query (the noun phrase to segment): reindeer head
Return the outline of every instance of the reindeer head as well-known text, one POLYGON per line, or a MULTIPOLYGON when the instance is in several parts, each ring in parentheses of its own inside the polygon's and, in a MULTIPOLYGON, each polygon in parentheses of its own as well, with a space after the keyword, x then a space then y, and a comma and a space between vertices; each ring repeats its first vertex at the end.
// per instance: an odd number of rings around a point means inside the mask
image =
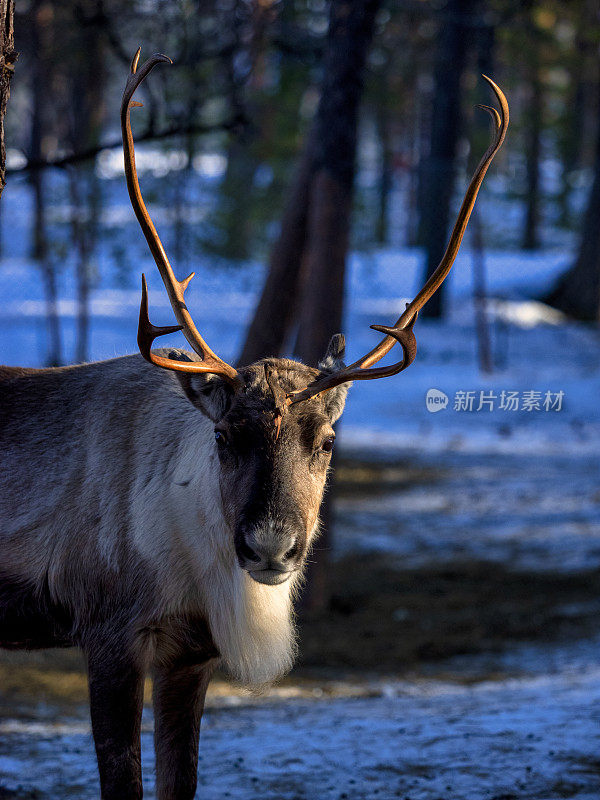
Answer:
POLYGON ((265 359, 240 370, 244 388, 237 392, 219 376, 177 374, 188 397, 198 409, 212 420, 224 516, 233 536, 238 563, 257 581, 268 584, 282 583, 303 565, 315 530, 335 438, 333 425, 343 411, 347 389, 344 385, 307 403, 285 405, 285 395, 342 366, 343 338, 335 336, 318 370, 287 359, 265 359))
POLYGON ((133 60, 121 107, 121 118, 127 183, 132 205, 166 287, 178 325, 158 328, 149 322, 147 284, 142 275, 142 296, 138 334, 138 345, 144 358, 154 365, 175 371, 190 401, 213 421, 224 512, 233 535, 239 565, 260 583, 275 584, 283 582, 303 564, 317 521, 334 439, 333 425, 342 412, 349 382, 393 376, 407 368, 416 357, 416 340, 412 329, 420 310, 447 277, 456 256, 480 187, 490 163, 503 142, 508 124, 508 105, 502 91, 486 77, 499 102, 501 111, 483 105, 494 121, 495 134, 468 187, 447 248, 439 266, 393 326, 371 326, 386 335, 373 350, 346 368, 343 363, 344 340, 341 335, 334 336, 318 370, 286 359, 266 359, 238 370, 225 362, 212 351, 197 330, 184 301, 184 292, 194 273, 181 282, 177 280, 144 203, 137 178, 130 115, 133 94, 156 64, 171 61, 164 55, 154 55, 137 70, 139 49, 133 60), (181 330, 198 357, 193 359, 180 353, 164 355, 150 350, 155 337, 181 330), (374 367, 399 342, 403 358, 393 365, 374 367))

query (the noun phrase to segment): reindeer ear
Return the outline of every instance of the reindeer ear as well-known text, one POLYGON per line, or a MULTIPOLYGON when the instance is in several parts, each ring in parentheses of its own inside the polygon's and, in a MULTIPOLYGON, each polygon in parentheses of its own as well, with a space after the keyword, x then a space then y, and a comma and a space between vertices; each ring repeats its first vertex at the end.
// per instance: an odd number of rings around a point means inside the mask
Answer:
POLYGON ((220 377, 210 373, 193 375, 177 372, 176 374, 187 396, 194 406, 214 422, 218 422, 227 412, 230 408, 234 393, 232 387, 220 377))
POLYGON ((323 372, 330 372, 341 369, 345 366, 343 360, 345 353, 345 339, 344 335, 340 333, 332 336, 329 342, 325 355, 319 362, 318 367, 323 372))
MULTIPOLYGON (((230 385, 218 376, 211 373, 202 373, 192 374, 175 371, 174 373, 187 397, 198 410, 214 422, 218 422, 223 417, 230 407, 233 396, 233 390, 230 385)), ((172 359, 184 361, 196 361, 187 352, 180 350, 169 350, 165 355, 172 359)))
MULTIPOLYGON (((343 359, 345 354, 345 338, 343 334, 335 334, 331 339, 327 348, 325 355, 318 364, 319 369, 324 373, 329 373, 343 369, 345 366, 343 359)), ((344 409, 348 390, 351 385, 350 382, 338 386, 326 393, 323 397, 326 412, 329 417, 333 425, 341 415, 344 409)))

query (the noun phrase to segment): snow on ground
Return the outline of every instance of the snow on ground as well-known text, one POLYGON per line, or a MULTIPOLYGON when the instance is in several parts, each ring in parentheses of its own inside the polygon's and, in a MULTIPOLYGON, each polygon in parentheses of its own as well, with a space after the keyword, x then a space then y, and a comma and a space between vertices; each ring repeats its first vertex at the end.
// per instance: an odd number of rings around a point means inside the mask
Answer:
MULTIPOLYGON (((199 797, 289 800, 319 800, 407 798, 414 800, 493 800, 571 798, 595 800, 600 790, 599 776, 600 728, 599 724, 600 670, 515 680, 500 685, 490 681, 473 686, 460 686, 434 681, 389 683, 377 696, 335 700, 266 701, 235 707, 210 705, 205 716, 201 741, 199 797)), ((28 721, 0 722, 0 774, 7 789, 21 789, 17 797, 96 798, 98 789, 91 738, 86 724, 75 719, 55 725, 28 721), (40 794, 26 794, 35 788, 40 794)), ((151 718, 144 720, 143 747, 145 797, 153 798, 151 718)))

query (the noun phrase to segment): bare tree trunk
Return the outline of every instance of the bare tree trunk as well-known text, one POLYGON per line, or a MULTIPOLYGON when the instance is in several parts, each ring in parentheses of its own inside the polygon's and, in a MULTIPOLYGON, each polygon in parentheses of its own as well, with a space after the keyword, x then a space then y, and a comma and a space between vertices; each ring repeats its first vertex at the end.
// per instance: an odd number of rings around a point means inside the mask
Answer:
POLYGON ((420 211, 419 207, 420 191, 420 169, 415 167, 419 162, 420 154, 424 152, 426 147, 424 132, 427 127, 424 110, 425 105, 420 89, 423 73, 418 71, 411 88, 415 106, 412 130, 410 136, 410 155, 409 159, 410 167, 408 194, 408 202, 406 228, 406 241, 409 246, 419 245, 419 233, 420 211))
MULTIPOLYGON (((429 154, 424 161, 420 177, 419 202, 420 209, 418 241, 424 246, 426 253, 426 278, 433 274, 445 251, 450 218, 450 208, 455 180, 455 156, 460 133, 461 81, 467 58, 471 17, 477 0, 448 0, 442 13, 434 70, 435 83, 429 154)), ((444 285, 424 307, 422 314, 429 317, 441 317, 443 308, 444 285)))
MULTIPOLYGON (((364 67, 380 0, 333 0, 331 7, 323 86, 315 124, 315 148, 307 225, 305 277, 303 282, 296 353, 307 364, 316 364, 323 355, 331 336, 341 330, 344 293, 344 286, 356 153, 358 108, 362 92, 364 67)), ((323 610, 329 595, 327 576, 331 544, 331 490, 322 510, 323 524, 319 547, 309 568, 305 608, 310 612, 323 610)))
MULTIPOLYGON (((484 231, 480 213, 475 206, 471 216, 472 234, 473 292, 479 368, 482 373, 487 374, 493 372, 493 363, 488 311, 484 231)), ((477 32, 477 72, 488 76, 494 74, 495 31, 491 15, 482 6, 477 32)), ((489 121, 486 115, 481 113, 477 115, 477 123, 474 128, 475 132, 475 146, 471 150, 472 160, 485 148, 479 146, 479 138, 486 142, 488 135, 489 121)), ((483 93, 489 90, 480 80, 478 91, 481 103, 485 105, 486 99, 483 93)), ((477 167, 474 163, 469 173, 477 167)))
POLYGON ((63 363, 62 358, 62 342, 60 326, 60 318, 58 304, 58 279, 56 270, 46 259, 42 264, 42 278, 46 303, 46 331, 48 344, 46 353, 45 364, 50 367, 59 366, 63 363))
POLYGON ((45 364, 49 366, 59 366, 62 362, 62 346, 58 305, 58 285, 57 271, 50 256, 47 236, 45 186, 44 177, 41 170, 33 170, 30 179, 34 195, 34 214, 32 256, 37 262, 41 273, 44 290, 47 346, 46 347, 45 364))
POLYGON ((393 156, 390 125, 391 127, 390 113, 387 98, 390 86, 389 75, 389 63, 382 70, 380 78, 382 86, 381 96, 375 110, 375 118, 380 147, 380 166, 378 208, 375 236, 376 241, 383 245, 387 243, 389 236, 389 200, 392 189, 393 171, 393 156))
MULTIPOLYGON (((566 98, 564 103, 562 124, 559 128, 560 136, 558 142, 562 170, 559 200, 561 210, 560 223, 561 227, 567 227, 572 223, 569 204, 572 188, 570 181, 572 172, 581 166, 588 124, 590 85, 593 81, 590 68, 594 61, 594 52, 595 48, 594 37, 591 33, 590 19, 593 19, 594 13, 590 0, 585 0, 581 4, 579 10, 574 44, 566 58, 568 64, 569 80, 566 98)), ((595 7, 597 2, 593 0, 595 7)))
MULTIPOLYGON (((590 321, 600 321, 600 148, 600 114, 599 116, 596 137, 596 150, 593 182, 583 222, 582 237, 577 259, 573 267, 562 276, 544 301, 578 319, 590 321)), ((600 80, 596 88, 600 96, 600 80)))
POLYGON ((272 3, 254 2, 241 5, 250 9, 251 33, 247 47, 247 55, 251 73, 245 87, 248 98, 244 105, 239 98, 239 92, 242 85, 235 63, 244 47, 242 32, 238 29, 239 51, 231 53, 227 58, 225 67, 230 85, 234 107, 243 108, 254 123, 230 142, 228 150, 227 169, 219 194, 217 212, 224 236, 224 244, 220 249, 226 257, 240 260, 248 258, 250 252, 252 228, 251 200, 255 172, 260 163, 254 145, 256 139, 268 124, 268 118, 272 111, 272 103, 265 99, 259 100, 261 91, 264 87, 268 69, 266 39, 268 29, 277 14, 277 4, 272 3))
POLYGON ((308 232, 306 248, 306 276, 301 304, 296 352, 305 363, 315 364, 325 351, 329 338, 341 328, 342 319, 343 293, 356 153, 358 107, 362 92, 364 65, 380 0, 365 0, 353 2, 349 0, 333 0, 331 7, 323 86, 316 121, 314 162, 309 203, 308 232))
POLYGON ((76 280, 77 304, 76 343, 75 360, 78 364, 89 360, 90 295, 94 280, 93 255, 96 243, 99 208, 99 192, 98 181, 92 169, 81 168, 72 170, 69 175, 69 183, 72 211, 71 223, 72 237, 77 253, 76 280))
MULTIPOLYGON (((104 106, 104 88, 105 80, 104 59, 105 43, 95 27, 95 22, 102 11, 100 0, 79 0, 75 7, 81 23, 81 49, 74 53, 69 73, 72 115, 69 120, 69 138, 75 151, 95 146, 99 142, 104 106)), ((77 327, 75 361, 84 363, 89 357, 89 325, 90 317, 89 304, 92 285, 92 260, 96 245, 100 196, 94 161, 91 165, 76 167, 70 175, 70 188, 73 211, 72 224, 73 242, 78 253, 77 266, 77 327)))
POLYGON ((529 87, 530 93, 528 105, 526 141, 526 212, 522 240, 522 246, 526 251, 539 248, 540 190, 540 168, 543 103, 543 92, 539 54, 539 44, 536 39, 536 31, 531 21, 529 25, 528 69, 529 87))
POLYGON ((314 133, 308 136, 282 218, 280 233, 272 249, 266 281, 239 359, 239 363, 247 364, 268 355, 276 356, 280 354, 294 319, 297 306, 298 287, 306 238, 310 187, 312 174, 313 147, 314 133))
POLYGON ((0 197, 5 185, 5 166, 6 158, 4 124, 4 120, 10 95, 10 84, 17 55, 14 49, 14 0, 0 0, 0 197))
MULTIPOLYGON (((315 142, 314 125, 309 132, 297 166, 294 178, 282 216, 279 234, 271 250, 267 277, 239 358, 239 364, 247 364, 266 356, 276 356, 281 353, 297 315, 299 288, 306 236, 310 187, 312 177, 315 142)), ((265 19, 259 14, 254 24, 252 62, 259 64, 259 50, 264 34, 265 19)), ((261 66, 253 80, 257 80, 265 67, 261 66)), ((285 6, 281 11, 285 17, 286 11, 285 6)))
MULTIPOLYGON (((46 366, 56 366, 62 364, 62 347, 58 306, 57 272, 49 251, 46 217, 46 181, 42 170, 36 169, 29 174, 34 196, 34 215, 32 237, 32 256, 37 262, 41 272, 44 289, 47 342, 45 360, 46 366)), ((47 25, 45 10, 49 6, 45 0, 34 0, 31 10, 32 24, 31 28, 33 68, 32 73, 32 117, 29 150, 29 159, 40 160, 44 155, 42 141, 46 115, 45 109, 48 98, 48 78, 50 69, 46 55, 48 48, 50 32, 47 25)))
POLYGON ((229 144, 227 154, 227 168, 219 193, 217 214, 225 243, 220 248, 226 258, 237 260, 248 259, 250 252, 251 224, 251 210, 249 200, 255 172, 258 166, 247 135, 235 137, 229 144))

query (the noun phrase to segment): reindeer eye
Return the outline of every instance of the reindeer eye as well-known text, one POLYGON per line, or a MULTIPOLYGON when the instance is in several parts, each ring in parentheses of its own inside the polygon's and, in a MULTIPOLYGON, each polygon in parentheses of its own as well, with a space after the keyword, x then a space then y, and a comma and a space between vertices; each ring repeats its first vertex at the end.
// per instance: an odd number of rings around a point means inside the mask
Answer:
POLYGON ((227 443, 227 438, 223 431, 217 430, 215 430, 215 440, 218 446, 220 447, 224 447, 227 443))
POLYGON ((321 450, 328 453, 332 451, 334 446, 335 436, 331 436, 326 438, 323 442, 321 446, 321 450))

